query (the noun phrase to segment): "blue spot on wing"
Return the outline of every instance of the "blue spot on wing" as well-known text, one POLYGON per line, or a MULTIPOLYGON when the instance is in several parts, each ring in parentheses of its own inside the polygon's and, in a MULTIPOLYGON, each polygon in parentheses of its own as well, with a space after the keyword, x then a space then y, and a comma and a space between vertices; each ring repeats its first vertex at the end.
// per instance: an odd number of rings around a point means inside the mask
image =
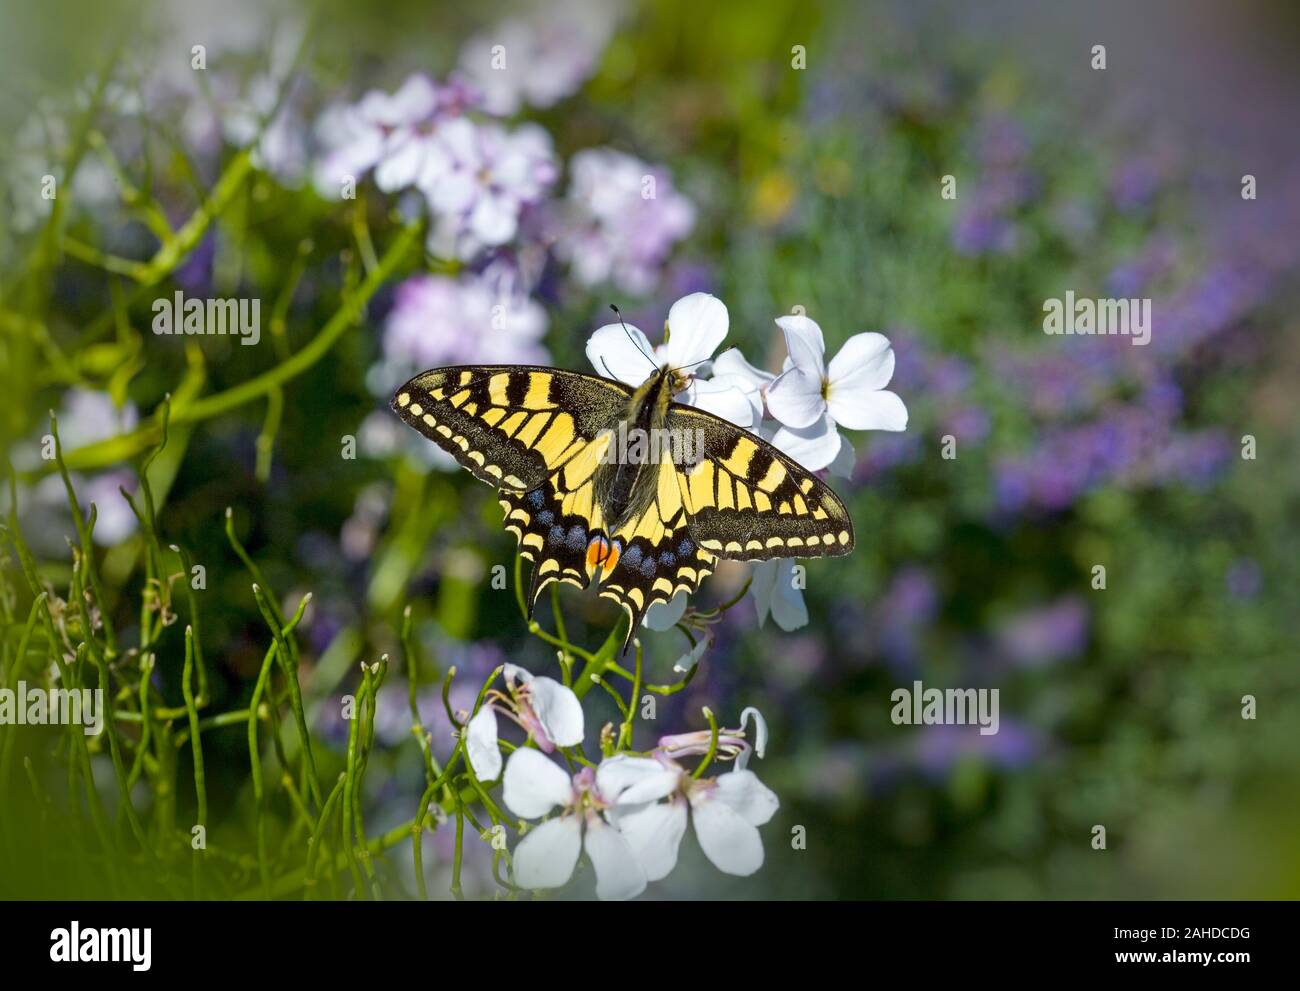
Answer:
POLYGON ((566 539, 566 544, 569 549, 577 551, 583 549, 587 543, 586 531, 582 526, 575 524, 569 530, 566 539))

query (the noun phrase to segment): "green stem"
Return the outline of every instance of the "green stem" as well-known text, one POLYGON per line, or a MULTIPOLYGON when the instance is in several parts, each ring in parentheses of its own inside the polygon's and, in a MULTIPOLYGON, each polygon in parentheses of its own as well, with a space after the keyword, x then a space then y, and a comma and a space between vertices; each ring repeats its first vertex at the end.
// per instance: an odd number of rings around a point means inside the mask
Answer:
MULTIPOLYGON (((182 690, 189 718, 191 748, 197 807, 197 824, 204 834, 206 844, 207 812, 207 800, 202 739, 199 727, 199 717, 192 684, 194 665, 194 638, 192 628, 187 626, 185 633, 185 654, 182 678, 182 690)), ((195 849, 194 868, 194 897, 198 898, 200 893, 199 876, 199 851, 195 849)))
MULTIPOLYGON (((389 278, 419 241, 421 225, 413 224, 402 229, 381 258, 378 265, 342 303, 340 307, 306 346, 272 369, 219 393, 182 405, 178 403, 171 416, 172 425, 198 422, 212 418, 258 399, 302 374, 324 357, 360 316, 363 308, 380 286, 389 278)), ((158 427, 152 424, 135 431, 90 444, 69 453, 66 460, 70 467, 81 469, 100 467, 130 457, 156 441, 158 427)))
POLYGON ((625 615, 615 626, 606 641, 597 652, 587 663, 573 687, 574 694, 580 699, 584 697, 596 683, 595 679, 603 675, 606 668, 612 661, 624 640, 624 627, 628 621, 625 615))

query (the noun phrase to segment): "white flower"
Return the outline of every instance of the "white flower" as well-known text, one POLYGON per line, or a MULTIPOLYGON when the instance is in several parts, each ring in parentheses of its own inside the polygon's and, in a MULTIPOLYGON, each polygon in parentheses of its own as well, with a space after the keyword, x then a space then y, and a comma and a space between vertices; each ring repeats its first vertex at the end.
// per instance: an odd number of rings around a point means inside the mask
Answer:
POLYGON ((676 371, 676 401, 698 407, 746 428, 754 425, 753 407, 741 389, 725 381, 709 381, 699 377, 700 366, 709 360, 728 332, 729 318, 725 304, 708 293, 694 293, 677 300, 670 308, 664 342, 653 349, 646 337, 638 328, 621 322, 604 325, 593 333, 586 345, 587 357, 598 373, 637 387, 666 365, 676 371))
POLYGON ((732 385, 744 393, 753 410, 754 423, 758 423, 763 419, 765 412, 765 398, 766 390, 776 376, 751 364, 745 358, 738 348, 730 348, 712 362, 712 381, 732 385))
POLYGON ((717 740, 718 756, 735 758, 735 769, 712 779, 694 779, 675 758, 706 753, 713 744, 711 730, 661 737, 653 759, 612 757, 603 766, 626 759, 640 762, 633 772, 621 776, 627 786, 616 791, 614 775, 607 775, 606 795, 615 799, 610 814, 641 864, 648 882, 662 879, 673 869, 690 814, 702 851, 719 870, 739 877, 753 874, 763 865, 764 853, 758 827, 768 822, 779 808, 779 799, 746 767, 751 751, 762 757, 767 746, 767 724, 756 707, 743 710, 740 729, 719 729, 717 740), (749 722, 754 723, 754 745, 745 740, 749 722), (658 763, 658 770, 643 765, 658 763))
POLYGON ((600 899, 628 899, 640 894, 646 886, 646 874, 626 838, 605 818, 625 793, 640 801, 651 801, 665 795, 654 786, 664 784, 659 763, 647 758, 616 757, 606 760, 596 769, 584 768, 573 778, 536 750, 520 748, 509 757, 504 774, 503 801, 513 814, 526 819, 540 818, 558 807, 562 812, 531 830, 514 850, 514 875, 516 883, 525 888, 553 888, 566 884, 584 847, 596 874, 596 892, 600 899))
POLYGON ((579 700, 572 690, 551 678, 533 675, 522 668, 507 663, 503 669, 507 687, 506 694, 494 689, 488 692, 483 705, 470 721, 466 729, 466 751, 471 766, 479 780, 495 780, 501 773, 502 762, 498 743, 497 713, 507 717, 524 729, 543 752, 550 753, 557 747, 576 746, 582 742, 584 734, 584 714, 579 700))
POLYGON ((812 471, 826 467, 844 456, 837 425, 856 430, 875 429, 902 431, 907 425, 907 410, 898 395, 885 390, 894 370, 894 355, 888 340, 879 333, 861 333, 851 337, 827 367, 823 334, 817 323, 806 316, 784 316, 776 321, 785 334, 788 352, 785 371, 766 387, 767 410, 783 425, 772 435, 773 443, 812 471))
POLYGON ((753 563, 750 593, 754 599, 760 627, 764 624, 769 614, 779 627, 787 632, 806 626, 809 620, 809 614, 801 591, 796 585, 794 579, 795 561, 790 559, 775 559, 753 563))

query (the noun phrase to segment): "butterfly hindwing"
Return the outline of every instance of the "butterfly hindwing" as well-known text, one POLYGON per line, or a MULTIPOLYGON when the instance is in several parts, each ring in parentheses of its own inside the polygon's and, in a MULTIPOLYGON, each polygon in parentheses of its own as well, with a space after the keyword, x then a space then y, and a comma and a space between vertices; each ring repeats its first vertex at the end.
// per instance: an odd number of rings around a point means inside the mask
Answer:
POLYGON ((716 557, 700 546, 690 531, 690 523, 682 497, 678 467, 670 460, 662 460, 657 467, 657 482, 654 495, 646 509, 619 527, 612 536, 613 554, 602 581, 600 595, 617 601, 630 615, 629 639, 638 628, 645 611, 655 604, 669 601, 680 591, 695 592, 703 578, 712 572, 716 557))
POLYGON ((679 471, 683 501, 690 518, 690 532, 704 550, 726 559, 741 560, 842 555, 852 550, 854 543, 852 522, 842 502, 826 484, 767 442, 714 415, 692 407, 674 404, 669 411, 669 426, 676 431, 700 431, 704 449, 698 462, 679 471))
POLYGON ((515 535, 519 543, 519 553, 532 564, 532 584, 526 599, 530 615, 537 597, 547 584, 557 580, 585 588, 588 582, 584 566, 590 541, 590 519, 563 511, 563 499, 552 481, 548 480, 526 493, 500 491, 499 500, 505 514, 504 527, 515 535))
POLYGON ((503 490, 514 492, 529 492, 578 453, 621 415, 632 391, 617 382, 575 372, 532 366, 457 366, 431 370, 413 378, 398 390, 391 405, 402 419, 445 450, 476 477, 503 490))

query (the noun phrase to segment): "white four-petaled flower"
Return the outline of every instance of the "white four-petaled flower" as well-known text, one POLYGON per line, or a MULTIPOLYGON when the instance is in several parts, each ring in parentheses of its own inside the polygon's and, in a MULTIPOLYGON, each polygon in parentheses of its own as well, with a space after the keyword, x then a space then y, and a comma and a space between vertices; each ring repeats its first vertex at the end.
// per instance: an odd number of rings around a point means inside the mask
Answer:
POLYGON ((605 818, 636 779, 657 771, 658 763, 647 758, 610 758, 595 769, 585 768, 572 777, 536 750, 520 748, 511 755, 504 774, 503 801, 513 814, 526 819, 540 818, 558 807, 561 813, 531 829, 514 850, 514 875, 516 883, 525 888, 554 888, 568 882, 583 848, 595 871, 597 896, 603 899, 629 899, 641 893, 646 885, 646 873, 625 836, 605 818))
POLYGON ((586 353, 597 373, 637 387, 666 365, 676 371, 676 401, 698 407, 749 429, 755 422, 753 406, 743 391, 730 381, 701 379, 701 373, 728 332, 729 320, 726 305, 708 293, 694 293, 677 300, 670 308, 664 342, 653 348, 640 328, 620 322, 605 325, 596 330, 587 342, 586 353))
POLYGON ((466 727, 466 754, 477 778, 485 781, 494 780, 501 775, 502 760, 498 743, 497 713, 506 716, 526 731, 542 751, 550 753, 557 747, 569 747, 581 744, 584 734, 584 714, 579 700, 572 690, 551 678, 533 675, 518 666, 507 664, 503 669, 508 691, 490 690, 483 704, 466 727))
POLYGON ((857 430, 876 429, 898 431, 906 429, 907 411, 900 397, 884 388, 892 376, 895 360, 889 340, 877 332, 860 333, 850 337, 828 365, 825 360, 825 344, 820 326, 805 315, 779 317, 776 321, 785 334, 788 354, 783 372, 765 388, 767 410, 781 425, 771 437, 773 443, 809 469, 816 470, 830 466, 841 454, 841 446, 846 443, 838 434, 837 425, 857 430))
MULTIPOLYGON (((614 794, 610 815, 638 859, 648 881, 660 880, 673 870, 689 818, 694 823, 697 839, 707 858, 722 872, 744 877, 755 873, 763 864, 764 852, 758 827, 768 822, 779 808, 779 800, 746 766, 751 750, 761 757, 766 747, 767 727, 759 711, 751 707, 742 712, 741 729, 719 731, 716 745, 719 753, 735 757, 735 769, 711 779, 695 779, 675 760, 679 757, 702 754, 714 745, 710 730, 662 738, 654 755, 658 770, 641 770, 633 784, 614 794), (752 718, 756 727, 753 747, 745 739, 744 728, 752 718)), ((604 762, 603 766, 632 758, 614 757, 604 762)))

